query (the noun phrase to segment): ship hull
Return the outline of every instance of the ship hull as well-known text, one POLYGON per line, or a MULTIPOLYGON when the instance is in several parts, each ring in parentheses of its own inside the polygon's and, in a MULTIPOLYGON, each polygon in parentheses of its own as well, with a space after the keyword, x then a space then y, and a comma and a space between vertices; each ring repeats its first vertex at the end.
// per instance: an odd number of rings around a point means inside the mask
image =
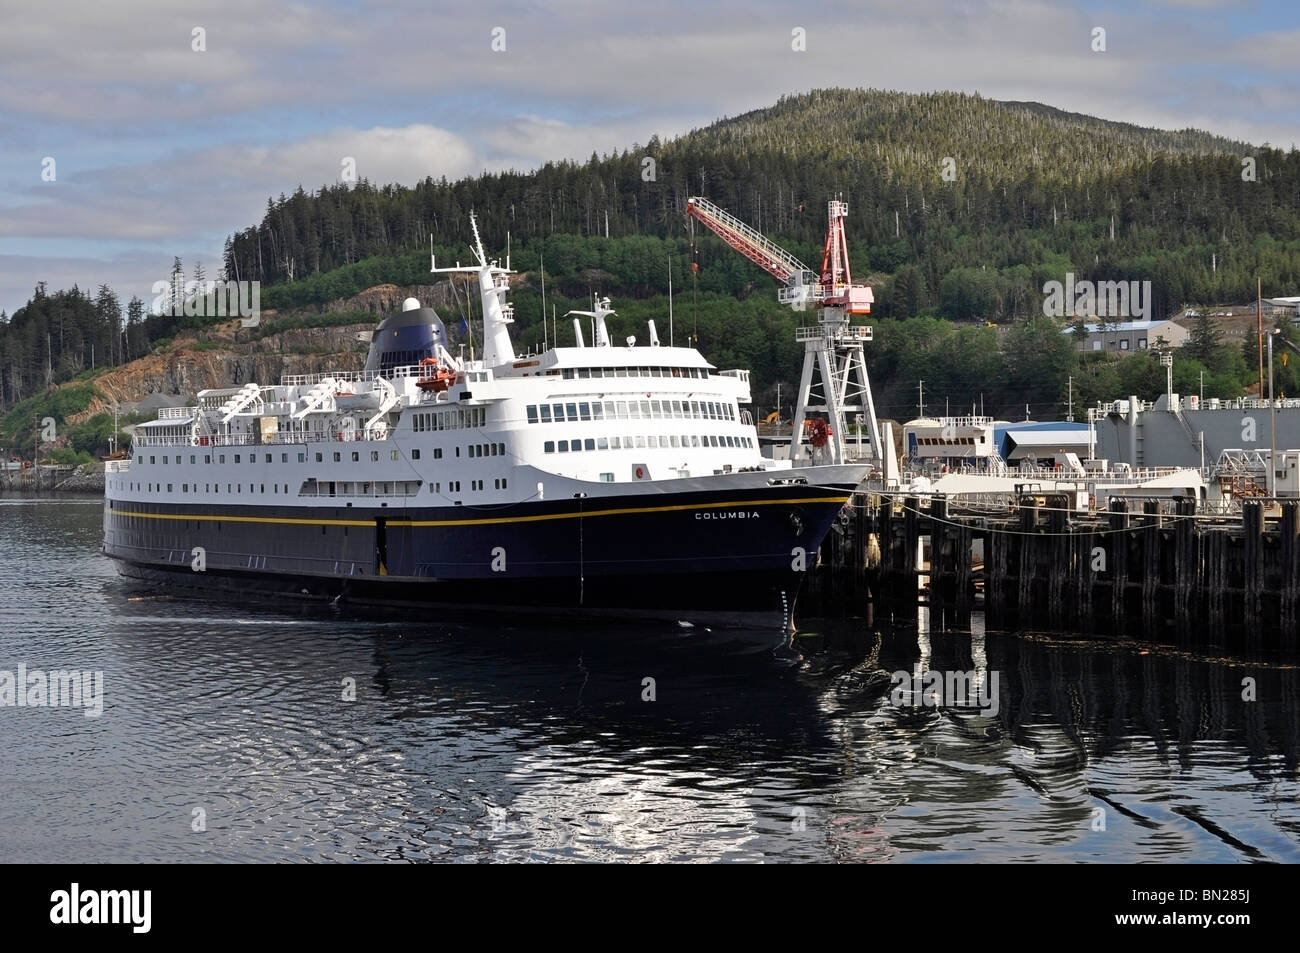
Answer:
POLYGON ((105 553, 118 561, 121 574, 165 591, 268 597, 274 600, 340 600, 362 606, 455 606, 470 610, 674 619, 737 625, 790 625, 797 595, 825 535, 855 486, 838 484, 716 488, 682 493, 635 493, 477 508, 368 506, 270 507, 105 500, 105 553))

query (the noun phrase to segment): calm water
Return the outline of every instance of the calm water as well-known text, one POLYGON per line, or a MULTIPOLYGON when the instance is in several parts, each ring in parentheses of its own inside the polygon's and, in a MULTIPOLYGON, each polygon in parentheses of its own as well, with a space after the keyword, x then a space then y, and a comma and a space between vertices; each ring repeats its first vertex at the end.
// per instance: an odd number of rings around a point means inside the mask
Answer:
POLYGON ((0 859, 9 861, 402 860, 1168 861, 1173 862, 1300 861, 1300 674, 1294 666, 1187 656, 1147 646, 974 634, 918 634, 917 627, 836 623, 783 649, 762 634, 614 625, 559 628, 510 623, 371 620, 143 595, 121 581, 99 551, 100 515, 96 501, 0 499, 0 671, 70 669, 104 672, 104 713, 95 719, 69 707, 0 707, 0 859), (920 669, 976 672, 988 692, 984 704, 891 705, 890 671, 920 669), (1241 700, 1245 677, 1255 678, 1258 701, 1241 700), (348 678, 355 680, 356 701, 342 700, 348 678))

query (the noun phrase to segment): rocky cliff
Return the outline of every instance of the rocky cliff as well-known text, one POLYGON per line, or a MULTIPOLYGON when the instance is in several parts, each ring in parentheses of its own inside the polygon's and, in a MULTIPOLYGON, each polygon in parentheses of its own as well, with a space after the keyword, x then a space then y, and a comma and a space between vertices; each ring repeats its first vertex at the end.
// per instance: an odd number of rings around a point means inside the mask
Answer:
MULTIPOLYGON (((399 286, 390 284, 378 285, 349 298, 331 302, 322 309, 325 314, 368 312, 374 319, 346 325, 289 328, 254 338, 261 332, 242 328, 238 319, 176 336, 169 346, 97 377, 94 384, 100 395, 83 413, 68 417, 74 424, 117 404, 122 411, 189 404, 201 389, 238 386, 250 381, 277 384, 284 375, 321 373, 333 370, 361 370, 368 345, 368 334, 383 315, 399 310, 406 297, 414 297, 447 316, 448 324, 463 305, 463 295, 457 302, 447 281, 435 285, 399 286)), ((311 315, 264 310, 262 316, 263 331, 288 318, 311 323, 311 315)))

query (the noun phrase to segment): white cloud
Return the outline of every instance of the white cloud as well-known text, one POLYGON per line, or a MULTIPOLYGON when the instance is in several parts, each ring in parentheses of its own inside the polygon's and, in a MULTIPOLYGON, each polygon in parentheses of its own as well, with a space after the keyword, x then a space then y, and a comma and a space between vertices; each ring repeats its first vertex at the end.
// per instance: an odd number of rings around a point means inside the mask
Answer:
POLYGON ((334 43, 347 45, 355 36, 345 18, 325 15, 301 4, 252 0, 194 0, 181 6, 170 0, 137 0, 110 3, 82 0, 7 13, 0 37, 0 57, 6 82, 0 83, 0 107, 14 113, 54 120, 114 121, 141 120, 152 122, 179 116, 190 120, 265 104, 273 96, 310 97, 315 84, 296 79, 295 57, 334 43), (203 28, 205 51, 194 50, 194 29, 203 28), (265 82, 279 71, 278 82, 265 82))
POLYGON ((534 168, 547 162, 571 159, 585 162, 593 152, 603 155, 630 149, 635 145, 643 146, 656 134, 662 139, 686 131, 682 124, 655 119, 603 122, 570 123, 537 115, 524 115, 493 123, 469 133, 483 145, 488 158, 487 168, 492 171, 534 168))
POLYGON ((426 177, 457 179, 480 171, 481 164, 473 148, 463 137, 427 124, 414 124, 399 128, 375 127, 364 130, 336 130, 277 149, 246 149, 241 160, 250 167, 244 170, 245 178, 254 173, 257 178, 279 177, 281 182, 286 169, 309 189, 321 184, 340 180, 343 158, 355 159, 357 176, 379 184, 395 183, 412 184, 426 177))
POLYGON ((0 255, 0 308, 15 309, 27 299, 36 280, 46 280, 52 289, 77 282, 83 287, 107 281, 121 292, 145 294, 154 280, 165 278, 173 255, 204 260, 211 275, 218 269, 225 236, 260 221, 268 197, 291 192, 300 184, 309 191, 340 181, 344 157, 354 158, 357 175, 378 184, 397 182, 410 185, 428 176, 455 179, 478 172, 483 164, 465 138, 425 123, 396 128, 336 129, 275 146, 233 145, 177 152, 142 163, 76 171, 61 163, 55 183, 36 182, 22 189, 0 217, 0 247, 15 250, 26 244, 48 249, 62 241, 80 248, 100 246, 104 258, 97 259, 84 255, 0 255))
MULTIPOLYGON (((138 295, 148 307, 153 297, 151 289, 154 281, 167 279, 172 260, 170 255, 137 251, 103 257, 80 256, 0 254, 0 310, 7 310, 10 315, 28 301, 38 281, 45 281, 50 292, 76 285, 85 293, 93 295, 100 284, 108 284, 120 296, 124 309, 132 294, 138 295)), ((203 256, 192 255, 186 259, 188 269, 203 256)), ((212 261, 208 260, 205 264, 208 275, 216 274, 212 261)))
POLYGON ((773 103, 782 95, 827 86, 976 91, 993 99, 1033 100, 1101 117, 1169 128, 1196 126, 1245 140, 1289 146, 1297 137, 1300 91, 1292 63, 1300 32, 1288 27, 1264 31, 1258 6, 1202 0, 1157 0, 1099 10, 1078 0, 911 0, 906 4, 827 0, 813 8, 775 0, 607 5, 584 0, 540 6, 515 2, 493 7, 411 0, 326 0, 311 6, 289 0, 121 0, 73 0, 5 14, 0 50, 0 251, 27 240, 70 247, 101 241, 107 270, 125 248, 157 255, 172 247, 219 250, 223 236, 259 221, 268 197, 339 180, 343 156, 356 157, 358 173, 376 184, 465 175, 611 152, 773 103), (45 153, 59 159, 58 185, 38 182, 36 169, 45 153), (1107 53, 1091 52, 1091 29, 1107 28, 1107 53), (790 49, 794 27, 807 29, 807 53, 790 49), (207 52, 191 51, 191 30, 205 27, 207 52), (506 28, 507 51, 491 51, 493 27, 506 28), (1249 14, 1248 29, 1224 29, 1225 22, 1249 14))
POLYGON ((377 183, 413 183, 427 176, 457 178, 477 172, 482 164, 467 141, 456 134, 423 123, 399 128, 378 127, 362 130, 338 129, 275 146, 236 145, 182 152, 145 163, 91 170, 76 174, 61 172, 56 182, 34 184, 23 193, 27 201, 7 209, 0 221, 0 236, 183 240, 204 225, 226 233, 253 223, 262 213, 267 197, 291 192, 301 183, 308 191, 340 181, 345 157, 355 160, 356 175, 377 183))

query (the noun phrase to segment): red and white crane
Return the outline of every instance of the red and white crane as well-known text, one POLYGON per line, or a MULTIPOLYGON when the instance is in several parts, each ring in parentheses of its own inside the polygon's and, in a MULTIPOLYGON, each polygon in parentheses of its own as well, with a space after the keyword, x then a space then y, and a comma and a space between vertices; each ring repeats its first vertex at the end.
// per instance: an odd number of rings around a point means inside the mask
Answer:
POLYGON ((688 199, 686 213, 717 234, 720 238, 782 283, 777 299, 800 312, 814 305, 820 312, 817 323, 796 328, 796 340, 805 343, 805 356, 789 454, 796 465, 813 463, 821 455, 831 464, 873 458, 884 464, 889 455, 881 443, 865 361, 863 344, 872 339, 872 328, 850 324, 850 316, 869 313, 874 299, 870 286, 853 284, 844 227, 848 204, 838 199, 828 202, 828 226, 820 276, 756 230, 701 196, 688 199), (848 442, 846 422, 849 413, 854 417, 856 441, 848 442))
POLYGON ((874 300, 872 289, 865 285, 853 285, 844 225, 848 212, 847 202, 832 199, 828 206, 828 229, 819 277, 798 259, 751 227, 703 197, 691 197, 687 203, 687 214, 701 222, 724 241, 785 285, 778 293, 779 300, 802 312, 810 302, 825 307, 837 307, 852 315, 869 313, 874 300))

